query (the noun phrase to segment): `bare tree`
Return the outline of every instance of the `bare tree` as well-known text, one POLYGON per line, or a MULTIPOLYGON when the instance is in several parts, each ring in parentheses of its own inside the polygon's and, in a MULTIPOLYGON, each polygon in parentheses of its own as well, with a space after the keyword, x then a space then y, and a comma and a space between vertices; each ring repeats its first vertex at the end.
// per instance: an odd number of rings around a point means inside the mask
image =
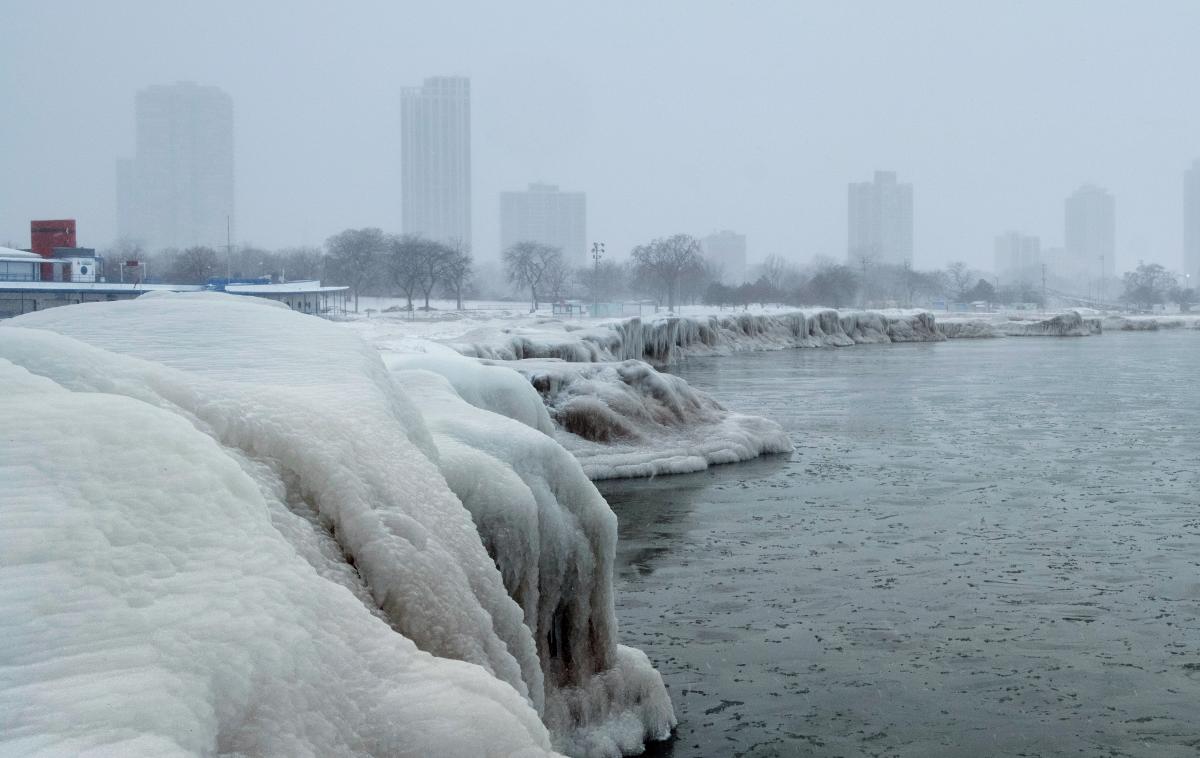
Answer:
POLYGON ((602 261, 596 265, 583 267, 576 271, 576 281, 586 292, 589 298, 596 302, 605 302, 622 290, 624 275, 623 266, 613 261, 602 261))
POLYGON ((416 235, 404 235, 402 236, 389 236, 387 240, 387 253, 384 267, 390 280, 406 297, 408 310, 413 310, 413 299, 416 293, 422 286, 425 276, 425 260, 433 253, 428 249, 437 243, 416 235))
POLYGON ((463 295, 464 287, 470 279, 473 269, 473 262, 469 249, 460 241, 456 240, 450 247, 450 253, 443 269, 443 282, 447 290, 453 294, 456 300, 456 310, 463 310, 463 295))
POLYGON ((355 312, 358 312, 360 290, 378 275, 381 261, 388 247, 388 241, 382 230, 375 228, 349 229, 329 238, 326 243, 328 255, 327 262, 327 271, 333 282, 349 285, 354 293, 355 312))
POLYGON ((538 290, 542 285, 548 267, 561 262, 561 251, 557 248, 531 241, 522 241, 515 244, 503 252, 503 260, 509 282, 530 290, 532 311, 536 311, 538 307, 538 290))
POLYGON ((560 255, 556 260, 552 260, 547 264, 543 276, 543 288, 552 301, 561 301, 565 299, 571 276, 570 270, 560 255))
POLYGON ((957 302, 964 302, 970 289, 974 284, 975 274, 963 261, 957 261, 947 265, 946 272, 953 295, 957 302))
POLYGON ((447 266, 454 251, 448 246, 437 242, 425 241, 416 249, 416 268, 418 272, 418 284, 424 296, 424 310, 430 310, 430 298, 432 290, 445 276, 447 266))
POLYGON ((203 284, 217 273, 217 253, 210 247, 195 246, 179 251, 173 258, 167 272, 167 277, 171 280, 181 283, 192 284, 203 284))
POLYGON ((280 271, 280 279, 285 280, 315 280, 324 278, 325 256, 321 249, 317 247, 303 246, 283 249, 278 252, 280 271))
POLYGON ((668 308, 673 311, 678 300, 681 280, 689 270, 702 265, 700 243, 695 238, 685 234, 678 234, 667 238, 656 239, 647 244, 636 247, 631 254, 635 276, 654 282, 666 297, 668 308))

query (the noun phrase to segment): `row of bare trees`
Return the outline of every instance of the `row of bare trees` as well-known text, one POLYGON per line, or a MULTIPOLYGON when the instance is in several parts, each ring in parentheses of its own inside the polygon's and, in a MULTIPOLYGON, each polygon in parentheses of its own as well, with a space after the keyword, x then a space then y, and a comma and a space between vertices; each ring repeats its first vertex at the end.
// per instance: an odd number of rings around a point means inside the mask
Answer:
POLYGON ((473 268, 471 255, 462 244, 446 244, 415 235, 390 235, 377 228, 346 229, 327 241, 326 273, 331 283, 348 285, 353 292, 357 312, 360 292, 389 290, 405 295, 408 310, 413 309, 415 297, 424 296, 424 309, 429 309, 433 292, 439 285, 456 299, 457 308, 462 309, 464 292, 473 268))

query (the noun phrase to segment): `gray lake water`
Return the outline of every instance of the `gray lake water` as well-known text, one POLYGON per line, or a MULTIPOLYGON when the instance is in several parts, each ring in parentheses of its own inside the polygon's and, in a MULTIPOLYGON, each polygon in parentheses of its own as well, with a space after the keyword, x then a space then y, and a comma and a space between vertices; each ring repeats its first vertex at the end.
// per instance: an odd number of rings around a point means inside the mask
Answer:
POLYGON ((616 589, 622 640, 645 650, 664 675, 681 722, 675 740, 650 750, 658 756, 1200 756, 1200 332, 1159 332, 1070 339, 1030 338, 757 353, 688 361, 674 371, 734 409, 775 418, 791 432, 796 453, 686 476, 608 483, 601 488, 621 520, 616 589))

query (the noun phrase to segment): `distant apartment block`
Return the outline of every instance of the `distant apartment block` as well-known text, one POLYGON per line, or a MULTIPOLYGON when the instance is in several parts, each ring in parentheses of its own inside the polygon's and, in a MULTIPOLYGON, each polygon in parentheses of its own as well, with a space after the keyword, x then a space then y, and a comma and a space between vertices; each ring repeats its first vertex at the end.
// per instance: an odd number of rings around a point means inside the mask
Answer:
POLYGON ((722 283, 733 286, 741 285, 747 278, 747 251, 746 236, 729 230, 723 230, 706 236, 700 241, 705 259, 720 270, 720 279, 722 283))
POLYGON ((1002 281, 1009 283, 1028 283, 1040 281, 1042 260, 1040 241, 1038 237, 1010 231, 996 237, 994 248, 994 273, 1002 281))
POLYGON ((573 269, 588 265, 586 227, 586 195, 582 192, 562 192, 557 185, 533 183, 525 191, 508 191, 500 193, 500 243, 502 251, 520 241, 538 242, 560 249, 565 262, 573 269))
POLYGON ((876 171, 872 182, 850 183, 848 190, 848 259, 852 265, 859 265, 865 261, 898 265, 913 262, 913 189, 911 184, 899 183, 895 172, 876 171))
POLYGON ((1190 275, 1190 284, 1194 287, 1200 287, 1200 159, 1196 159, 1184 175, 1183 206, 1184 225, 1183 238, 1184 243, 1183 256, 1184 273, 1190 275))
POLYGON ((417 234, 448 244, 460 244, 469 248, 471 241, 471 202, 470 83, 467 77, 430 77, 420 87, 404 88, 401 98, 401 152, 402 228, 405 234, 417 234))
POLYGON ((1063 276, 1091 282, 1114 277, 1116 269, 1115 254, 1115 204, 1113 196, 1105 189, 1089 184, 1081 187, 1065 200, 1065 227, 1066 271, 1061 272, 1063 276))
POLYGON ((132 158, 117 161, 117 226, 119 236, 139 242, 149 250, 224 245, 234 217, 233 105, 230 96, 217 87, 187 82, 152 86, 138 92, 135 99, 135 152, 132 158))

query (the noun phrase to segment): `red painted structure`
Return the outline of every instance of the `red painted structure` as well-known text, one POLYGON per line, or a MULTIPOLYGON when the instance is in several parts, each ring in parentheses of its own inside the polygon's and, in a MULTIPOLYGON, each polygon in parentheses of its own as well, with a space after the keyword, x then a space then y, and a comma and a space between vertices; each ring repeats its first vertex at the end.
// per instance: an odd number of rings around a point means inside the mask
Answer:
MULTIPOLYGON (((77 247, 76 240, 76 221, 72 219, 62 219, 58 220, 37 220, 31 221, 31 251, 45 258, 52 258, 54 249, 61 247, 77 247)), ((52 281, 54 277, 53 272, 53 265, 43 263, 41 275, 42 281, 52 281)))

